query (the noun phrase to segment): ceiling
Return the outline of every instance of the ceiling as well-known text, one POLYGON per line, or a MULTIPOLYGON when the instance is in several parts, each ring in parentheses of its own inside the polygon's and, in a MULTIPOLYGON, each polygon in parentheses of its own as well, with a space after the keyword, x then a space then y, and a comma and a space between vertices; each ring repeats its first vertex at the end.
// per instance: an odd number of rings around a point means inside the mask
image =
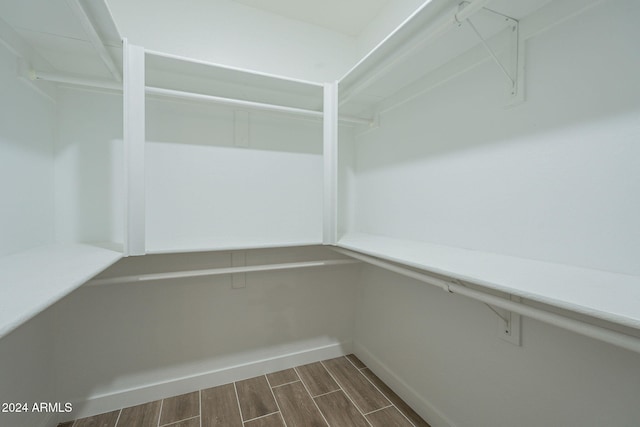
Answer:
POLYGON ((366 26, 390 0, 325 0, 321 1, 315 0, 232 0, 238 3, 300 21, 320 26, 350 36, 358 36, 366 26))

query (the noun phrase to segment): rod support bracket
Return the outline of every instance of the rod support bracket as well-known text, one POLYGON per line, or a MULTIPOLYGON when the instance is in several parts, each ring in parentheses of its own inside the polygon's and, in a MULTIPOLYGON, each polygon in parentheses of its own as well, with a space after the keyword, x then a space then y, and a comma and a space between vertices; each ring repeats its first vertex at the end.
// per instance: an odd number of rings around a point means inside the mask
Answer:
MULTIPOLYGON (((494 307, 489 304, 485 304, 493 313, 497 315, 497 333, 499 338, 516 346, 521 346, 521 315, 507 310, 500 310, 500 312, 494 307)), ((511 295, 510 294, 509 299, 515 302, 520 302, 521 298, 511 295)))
MULTIPOLYGON (((505 309, 496 307, 487 302, 482 303, 497 316, 497 333, 499 338, 512 344, 519 347, 521 346, 521 315, 512 311, 505 309)), ((447 282, 447 290, 451 293, 455 293, 450 289, 449 284, 466 287, 464 283, 457 279, 447 282)), ((507 299, 511 301, 520 303, 522 298, 512 295, 507 295, 507 299)))

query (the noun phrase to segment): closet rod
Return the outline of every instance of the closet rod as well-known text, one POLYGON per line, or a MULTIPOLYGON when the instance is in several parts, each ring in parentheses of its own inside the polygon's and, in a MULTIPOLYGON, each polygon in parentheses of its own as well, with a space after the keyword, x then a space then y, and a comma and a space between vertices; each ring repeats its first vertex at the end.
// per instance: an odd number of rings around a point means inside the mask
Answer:
POLYGON ((570 318, 482 292, 471 289, 454 282, 441 279, 400 266, 366 255, 340 248, 331 248, 337 252, 352 257, 356 259, 443 289, 448 292, 460 295, 534 319, 583 335, 635 352, 640 353, 640 338, 625 334, 570 318))
POLYGON ((122 83, 119 83, 107 80, 93 79, 61 74, 31 70, 30 75, 31 80, 39 80, 83 86, 111 90, 122 91, 122 83))
POLYGON ((359 263, 359 261, 352 259, 333 259, 329 260, 310 261, 300 262, 275 264, 244 266, 219 268, 161 273, 134 275, 90 280, 86 285, 95 286, 129 283, 136 283, 148 281, 164 280, 197 277, 254 272, 259 272, 283 270, 336 265, 345 265, 359 263))
MULTIPOLYGON (((255 110, 274 111, 289 114, 299 115, 319 119, 323 119, 323 113, 317 111, 249 101, 214 96, 147 86, 146 89, 147 94, 185 99, 194 99, 204 101, 213 102, 224 105, 239 106, 255 110)), ((31 70, 30 75, 31 80, 40 80, 103 89, 122 91, 122 84, 106 80, 92 79, 69 75, 31 70)), ((358 117, 348 116, 340 116, 339 121, 347 123, 355 124, 372 125, 372 120, 358 117)))
MULTIPOLYGON (((149 94, 176 98, 196 100, 211 102, 223 105, 236 106, 256 110, 271 111, 321 119, 323 118, 323 112, 299 108, 235 99, 202 94, 155 87, 147 86, 145 92, 149 94)), ((357 117, 343 116, 339 121, 356 124, 371 124, 370 120, 357 117)))

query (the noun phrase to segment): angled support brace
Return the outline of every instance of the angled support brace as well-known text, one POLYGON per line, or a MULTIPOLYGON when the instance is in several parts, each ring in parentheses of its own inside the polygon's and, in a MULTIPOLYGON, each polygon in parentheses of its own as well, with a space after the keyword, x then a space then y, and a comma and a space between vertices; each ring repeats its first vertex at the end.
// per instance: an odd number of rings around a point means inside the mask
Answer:
POLYGON ((470 18, 466 19, 468 24, 490 55, 495 62, 497 64, 512 86, 515 86, 516 82, 514 77, 505 67, 491 47, 472 22, 470 18))
MULTIPOLYGON (((498 337, 516 346, 521 346, 521 315, 517 313, 504 309, 495 307, 487 302, 482 303, 498 317, 497 329, 498 337)), ((459 280, 454 280, 451 282, 453 286, 466 288, 467 286, 459 280)), ((521 302, 521 298, 510 294, 508 299, 514 302, 521 302)), ((458 291, 454 292, 449 287, 449 292, 454 293, 458 293, 458 291)))
POLYGON ((502 320, 506 323, 508 323, 510 320, 508 314, 502 314, 496 309, 492 306, 486 303, 483 304, 488 308, 502 320))
MULTIPOLYGON (((498 318, 497 332, 500 338, 517 346, 521 346, 521 315, 510 311, 497 309, 489 304, 485 303, 485 304, 498 318)), ((513 296, 509 298, 513 301, 519 302, 519 298, 513 296)))
POLYGON ((512 106, 520 103, 524 101, 524 42, 520 36, 519 22, 515 19, 501 14, 490 9, 484 8, 482 10, 498 16, 506 21, 510 29, 510 39, 507 58, 506 60, 502 60, 473 23, 469 17, 460 23, 466 22, 497 65, 506 78, 507 84, 508 106, 512 106))

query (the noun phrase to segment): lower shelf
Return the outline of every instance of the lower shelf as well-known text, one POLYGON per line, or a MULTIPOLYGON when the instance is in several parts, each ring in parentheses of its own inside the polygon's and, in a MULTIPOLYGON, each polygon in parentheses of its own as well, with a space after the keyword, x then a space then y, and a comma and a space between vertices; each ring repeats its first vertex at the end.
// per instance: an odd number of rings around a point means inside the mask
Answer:
POLYGON ((351 233, 339 239, 338 246, 467 282, 521 297, 634 328, 640 329, 640 277, 514 257, 414 241, 360 233, 351 233))
POLYGON ((53 304, 90 279, 95 275, 119 260, 123 256, 119 252, 85 244, 54 244, 40 247, 4 257, 0 259, 0 271, 2 295, 0 299, 0 337, 4 336, 53 304))

